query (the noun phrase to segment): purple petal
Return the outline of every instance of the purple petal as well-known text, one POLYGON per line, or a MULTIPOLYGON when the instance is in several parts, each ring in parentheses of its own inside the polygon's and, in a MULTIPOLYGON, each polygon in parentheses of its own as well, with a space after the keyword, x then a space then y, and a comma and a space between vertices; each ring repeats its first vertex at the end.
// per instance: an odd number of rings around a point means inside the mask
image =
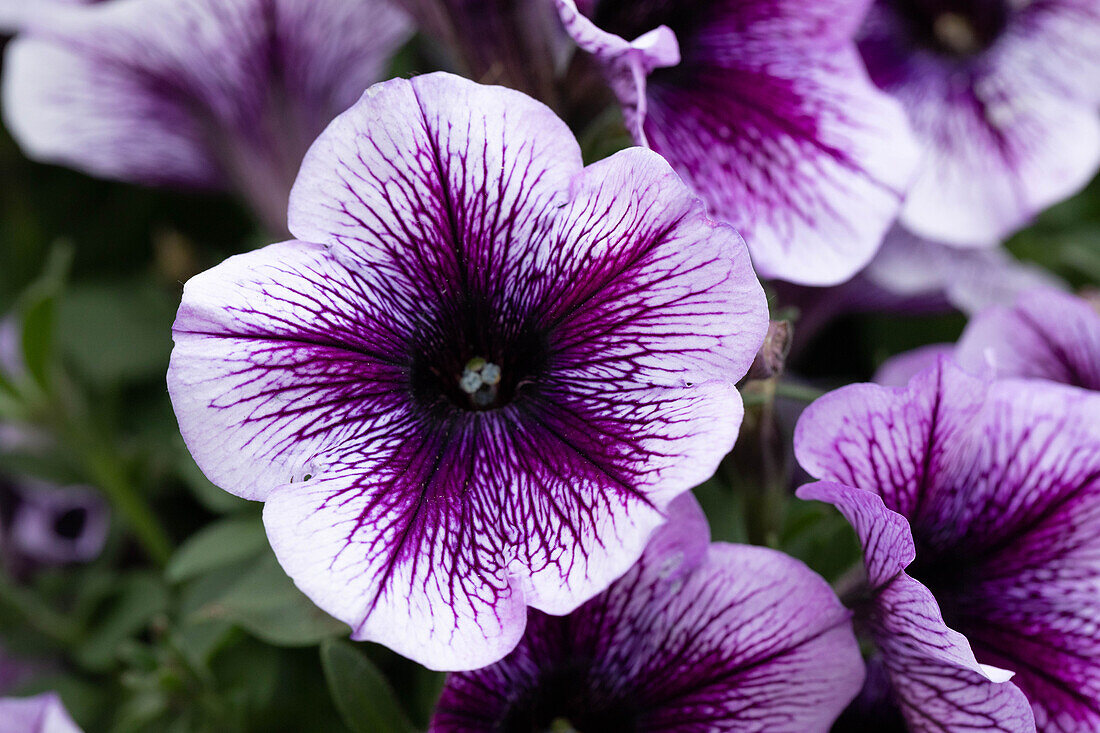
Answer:
POLYGON ((912 378, 934 366, 944 357, 952 357, 955 349, 954 344, 930 344, 892 357, 884 362, 876 372, 873 381, 878 384, 891 387, 906 387, 912 378))
POLYGON ((905 518, 887 508, 875 493, 828 482, 818 482, 799 489, 799 498, 829 502, 836 505, 854 527, 864 550, 869 583, 870 629, 890 679, 893 701, 898 705, 912 732, 960 731, 1014 733, 1036 730, 1033 715, 1025 694, 1008 681, 1012 674, 980 665, 965 637, 945 625, 938 603, 929 590, 904 572, 916 556, 913 538, 905 518))
MULTIPOLYGON (((605 33, 567 8, 563 15, 580 46, 597 55, 628 113, 628 124, 644 115, 644 133, 648 140, 707 201, 713 212, 739 229, 747 239, 760 274, 806 284, 834 284, 848 279, 870 260, 895 215, 916 162, 917 150, 909 136, 902 109, 870 84, 850 38, 865 3, 816 3, 810 12, 803 3, 711 3, 690 13, 641 12, 634 5, 605 1, 598 4, 594 14, 616 32, 650 31, 666 22, 678 37, 684 61, 673 69, 653 71, 643 98, 640 80, 657 63, 617 35, 605 33)), ((663 54, 656 57, 662 66, 673 57, 663 54)))
POLYGON ((681 59, 678 41, 672 30, 666 26, 660 26, 629 42, 615 34, 604 31, 578 10, 575 0, 555 0, 558 11, 567 32, 580 48, 594 56, 603 65, 608 82, 623 107, 626 127, 635 140, 641 145, 647 144, 644 126, 647 115, 646 79, 653 70, 679 65, 681 59))
POLYGON ((862 279, 906 302, 917 302, 938 298, 966 313, 973 314, 986 307, 997 304, 1009 304, 1024 292, 1040 287, 1054 288, 1064 285, 1050 273, 1035 265, 1020 262, 993 241, 981 248, 960 248, 923 239, 896 225, 888 234, 874 260, 861 274, 862 279))
POLYGON ((918 551, 908 573, 932 592, 950 626, 967 636, 981 662, 1016 672, 1015 683, 1031 700, 1040 729, 1089 732, 1100 724, 1100 663, 1096 590, 1100 583, 1096 560, 1100 543, 1100 449, 1100 394, 1043 381, 1005 380, 984 382, 943 361, 936 367, 915 377, 906 390, 859 385, 836 391, 807 408, 796 432, 796 454, 811 474, 879 495, 888 508, 908 518, 918 551))
POLYGON ((292 241, 232 259, 187 283, 168 382, 184 437, 202 469, 217 483, 236 494, 266 500, 265 519, 275 552, 293 579, 321 606, 353 627, 356 638, 375 639, 434 668, 472 668, 500 659, 522 635, 527 605, 561 615, 604 589, 636 560, 671 499, 710 476, 737 436, 742 410, 734 384, 746 371, 766 332, 766 304, 742 243, 731 228, 707 220, 702 206, 657 154, 635 148, 582 170, 573 136, 547 108, 518 93, 440 74, 378 85, 330 127, 309 152, 292 197, 291 228, 318 245, 292 241), (464 366, 492 355, 502 401, 478 410, 461 388, 464 366))
POLYGON ((54 693, 45 693, 34 697, 22 698, 0 698, 0 733, 82 733, 65 709, 59 697, 54 693))
POLYGON ((607 591, 564 619, 532 612, 528 632, 513 653, 493 667, 450 676, 430 729, 437 732, 481 731, 511 725, 540 730, 560 718, 583 730, 768 731, 797 733, 825 732, 859 688, 864 672, 847 615, 826 583, 794 559, 765 548, 715 544, 700 556, 700 543, 706 539, 705 523, 696 504, 694 522, 674 518, 659 532, 639 563, 607 591))
POLYGON ((866 384, 851 385, 828 394, 808 406, 800 418, 794 437, 796 457, 803 468, 816 478, 875 491, 882 497, 888 508, 908 517, 922 501, 921 490, 930 478, 943 472, 951 447, 967 434, 988 390, 988 383, 967 374, 941 357, 936 367, 914 377, 907 389, 895 389, 866 384))
MULTIPOLYGON (((939 52, 914 39, 910 21, 891 3, 879 2, 864 28, 861 49, 875 83, 903 103, 925 152, 923 163, 901 213, 902 225, 924 237, 961 246, 982 246, 1000 240, 1026 223, 1036 213, 1082 188, 1100 166, 1100 117, 1096 109, 1097 48, 1100 44, 1100 10, 1091 2, 1058 1, 1021 3, 1004 10, 1006 19, 989 44, 961 55, 939 52)), ((964 9, 952 15, 967 22, 964 9)))
POLYGON ((63 14, 22 34, 9 46, 5 63, 4 110, 9 128, 27 153, 36 159, 70 165, 99 176, 156 185, 240 190, 271 227, 284 230, 287 193, 306 148, 336 114, 352 104, 365 88, 381 76, 390 53, 408 36, 405 18, 377 0, 348 3, 343 0, 136 0, 106 3, 85 12, 63 14))
POLYGON ((1088 302, 1068 294, 1052 290, 1036 290, 1023 295, 1013 305, 993 307, 982 312, 971 321, 959 342, 955 357, 961 365, 972 370, 989 369, 999 377, 1040 378, 1100 391, 1100 315, 1088 302))

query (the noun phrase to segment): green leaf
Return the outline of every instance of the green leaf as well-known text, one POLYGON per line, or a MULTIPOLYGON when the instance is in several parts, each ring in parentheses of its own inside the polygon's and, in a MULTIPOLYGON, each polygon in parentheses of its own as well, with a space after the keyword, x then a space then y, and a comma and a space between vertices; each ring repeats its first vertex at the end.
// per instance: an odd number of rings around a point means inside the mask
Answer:
POLYGON ((268 543, 260 517, 246 517, 224 519, 211 524, 187 540, 173 556, 166 569, 166 576, 170 583, 178 583, 202 574, 208 571, 258 556, 268 543))
POLYGON ((23 311, 21 329, 21 344, 23 360, 27 370, 40 386, 47 387, 49 382, 49 366, 53 353, 56 304, 53 294, 37 294, 28 302, 23 311))
POLYGON ((269 552, 256 562, 242 567, 247 568, 235 583, 230 584, 225 593, 205 603, 191 614, 191 622, 206 619, 222 619, 234 622, 258 638, 277 646, 310 646, 330 637, 350 634, 350 628, 320 610, 293 585, 272 554, 269 552))
POLYGON ((82 374, 102 384, 109 384, 149 379, 161 380, 167 368, 171 345, 171 327, 176 305, 176 300, 152 284, 144 281, 119 281, 74 286, 59 298, 57 310, 57 329, 60 343, 66 355, 82 374))
POLYGON ((370 660, 349 643, 335 640, 326 640, 320 648, 322 664, 329 689, 336 706, 349 728, 356 733, 414 733, 414 728, 399 705, 393 690, 384 676, 370 660))
POLYGON ((169 603, 168 590, 156 576, 150 573, 132 574, 121 581, 119 591, 103 612, 93 619, 92 632, 76 650, 76 654, 82 664, 91 669, 108 669, 115 663, 119 651, 126 641, 143 632, 155 616, 167 613, 169 603))

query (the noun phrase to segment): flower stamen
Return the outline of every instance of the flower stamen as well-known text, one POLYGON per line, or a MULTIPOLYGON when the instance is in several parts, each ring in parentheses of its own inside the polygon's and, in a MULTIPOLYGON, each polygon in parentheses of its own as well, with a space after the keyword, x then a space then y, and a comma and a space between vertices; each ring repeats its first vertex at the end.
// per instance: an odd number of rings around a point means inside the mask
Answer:
POLYGON ((496 401, 502 374, 501 369, 498 365, 491 363, 481 357, 474 357, 468 361, 459 380, 459 388, 469 396, 473 404, 477 407, 482 408, 490 406, 496 401))

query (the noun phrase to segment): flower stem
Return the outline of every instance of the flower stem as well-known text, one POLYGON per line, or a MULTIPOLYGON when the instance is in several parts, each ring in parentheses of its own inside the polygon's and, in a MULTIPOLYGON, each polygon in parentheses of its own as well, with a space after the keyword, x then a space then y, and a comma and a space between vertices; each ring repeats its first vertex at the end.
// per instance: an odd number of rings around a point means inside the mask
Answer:
POLYGON ((171 556, 172 545, 167 533, 148 504, 132 484, 122 463, 111 451, 89 446, 84 452, 83 459, 90 478, 108 499, 114 509, 128 526, 149 557, 160 566, 164 566, 171 556))

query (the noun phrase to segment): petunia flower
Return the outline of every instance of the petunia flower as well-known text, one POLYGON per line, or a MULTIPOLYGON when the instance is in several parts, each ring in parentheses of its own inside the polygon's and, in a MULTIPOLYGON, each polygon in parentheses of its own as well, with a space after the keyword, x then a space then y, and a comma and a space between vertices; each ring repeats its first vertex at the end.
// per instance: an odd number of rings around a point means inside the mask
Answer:
POLYGON ((1085 0, 877 0, 860 33, 860 49, 875 83, 902 103, 924 151, 919 172, 899 217, 903 226, 922 237, 957 245, 982 246, 1002 240, 1041 210, 1083 188, 1100 166, 1100 84, 1100 4, 1085 0))
POLYGON ((376 85, 321 136, 307 156, 290 200, 290 228, 299 239, 230 259, 187 283, 175 328, 168 385, 184 438, 206 476, 235 495, 265 501, 264 518, 274 551, 290 576, 319 606, 352 626, 355 639, 372 639, 435 669, 472 669, 499 660, 519 642, 530 606, 551 614, 566 614, 606 587, 636 560, 671 499, 709 477, 735 440, 743 410, 734 384, 747 371, 767 328, 767 307, 741 239, 729 226, 709 221, 700 202, 656 153, 632 148, 585 169, 573 134, 549 109, 523 94, 441 73, 376 85))
POLYGON ((957 345, 942 345, 899 355, 884 363, 875 381, 886 384, 904 384, 902 377, 906 372, 913 373, 932 364, 939 354, 947 354, 966 370, 978 374, 987 373, 997 377, 1038 378, 1100 391, 1100 313, 1084 299, 1053 289, 1037 289, 1024 293, 1011 304, 992 306, 979 312, 968 324, 957 345))
POLYGON ((383 0, 114 0, 75 12, 52 14, 49 23, 32 24, 8 46, 4 71, 4 112, 7 125, 26 153, 37 160, 65 164, 104 178, 205 190, 235 190, 243 196, 271 232, 286 232, 287 196, 307 147, 333 118, 356 101, 366 87, 382 78, 389 56, 410 33, 406 17, 383 0))
POLYGON ((430 728, 433 733, 480 733, 484 731, 766 731, 770 733, 824 733, 859 690, 864 671, 849 615, 826 582, 800 562, 772 549, 710 542, 706 520, 693 497, 684 494, 669 507, 670 521, 657 531, 638 564, 610 588, 568 616, 556 617, 531 610, 526 636, 509 656, 491 667, 449 676, 430 728))
POLYGON ((1100 394, 1041 380, 987 380, 969 375, 945 359, 901 388, 857 384, 835 391, 807 407, 795 432, 795 452, 802 466, 821 482, 802 487, 798 496, 834 503, 853 525, 863 545, 867 580, 862 593, 851 593, 858 627, 870 633, 888 673, 893 700, 913 731, 974 730, 1085 733, 1100 729, 1100 540, 1100 394))
POLYGON ((33 697, 21 698, 0 698, 0 733, 82 733, 65 709, 61 700, 55 693, 44 693, 33 697))
POLYGON ((832 285, 849 279, 870 260, 895 217, 917 161, 918 149, 909 133, 902 108, 870 84, 855 46, 854 35, 866 9, 866 0, 831 0, 813 3, 765 0, 635 2, 596 0, 577 7, 573 0, 555 0, 571 37, 603 63, 608 80, 623 105, 627 124, 639 143, 649 142, 706 199, 715 215, 733 224, 745 237, 760 275, 810 285, 832 285))

